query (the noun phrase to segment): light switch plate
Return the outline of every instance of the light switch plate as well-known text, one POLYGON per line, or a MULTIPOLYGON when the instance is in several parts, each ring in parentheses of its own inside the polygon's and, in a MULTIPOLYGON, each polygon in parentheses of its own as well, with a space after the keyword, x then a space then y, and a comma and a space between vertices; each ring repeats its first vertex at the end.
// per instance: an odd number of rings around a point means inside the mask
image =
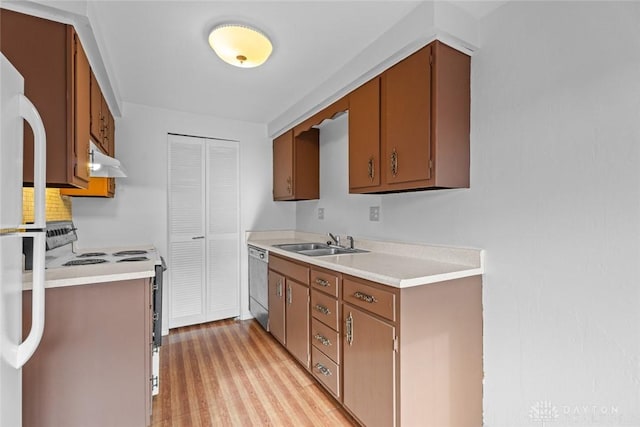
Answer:
POLYGON ((318 208, 317 213, 317 218, 320 220, 324 220, 324 208, 318 208))
POLYGON ((371 221, 378 222, 380 219, 380 207, 378 206, 373 206, 369 208, 369 220, 371 221))

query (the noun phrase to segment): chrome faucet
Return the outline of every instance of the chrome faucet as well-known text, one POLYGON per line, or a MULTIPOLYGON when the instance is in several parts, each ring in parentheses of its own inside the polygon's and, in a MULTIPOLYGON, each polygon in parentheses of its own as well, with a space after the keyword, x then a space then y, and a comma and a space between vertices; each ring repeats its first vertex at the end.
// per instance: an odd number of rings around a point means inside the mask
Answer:
POLYGON ((338 235, 335 236, 330 232, 329 231, 328 235, 335 243, 336 246, 340 246, 340 236, 338 235))

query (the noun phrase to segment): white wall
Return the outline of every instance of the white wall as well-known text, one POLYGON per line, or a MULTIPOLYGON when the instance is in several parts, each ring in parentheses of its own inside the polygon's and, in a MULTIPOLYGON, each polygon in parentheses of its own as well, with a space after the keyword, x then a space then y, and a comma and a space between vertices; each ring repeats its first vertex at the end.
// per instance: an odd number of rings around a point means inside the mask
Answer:
MULTIPOLYGON (((174 133, 237 140, 240 145, 241 240, 241 316, 248 317, 248 297, 246 247, 244 243, 245 230, 266 229, 295 229, 295 204, 273 203, 271 192, 272 183, 271 172, 272 154, 271 141, 266 137, 266 125, 228 120, 125 103, 123 117, 116 120, 116 156, 127 169, 128 177, 117 180, 116 197, 112 199, 73 198, 73 217, 78 230, 80 247, 118 246, 152 244, 166 257, 168 252, 167 241, 167 133, 174 133)), ((164 316, 164 330, 168 318, 164 316)))
POLYGON ((321 201, 298 203, 297 229, 319 232, 332 231, 392 240, 485 248, 487 253, 483 290, 484 318, 484 416, 487 427, 541 426, 542 418, 535 413, 547 401, 553 420, 544 425, 570 426, 640 426, 640 24, 640 2, 601 3, 595 2, 510 2, 481 22, 482 47, 472 59, 472 128, 471 189, 374 196, 347 196, 347 121, 341 119, 324 125, 321 131, 321 201), (381 223, 368 223, 368 206, 381 204, 381 223), (325 207, 326 221, 316 220, 316 207, 325 207))

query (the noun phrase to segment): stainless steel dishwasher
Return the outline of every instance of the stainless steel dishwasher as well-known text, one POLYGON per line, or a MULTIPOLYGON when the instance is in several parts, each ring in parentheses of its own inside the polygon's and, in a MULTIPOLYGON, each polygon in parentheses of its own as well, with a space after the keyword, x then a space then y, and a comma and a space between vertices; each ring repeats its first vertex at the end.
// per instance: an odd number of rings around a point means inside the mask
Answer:
POLYGON ((268 330, 268 253, 266 250, 249 245, 248 247, 249 285, 249 309, 252 314, 267 332, 268 330))

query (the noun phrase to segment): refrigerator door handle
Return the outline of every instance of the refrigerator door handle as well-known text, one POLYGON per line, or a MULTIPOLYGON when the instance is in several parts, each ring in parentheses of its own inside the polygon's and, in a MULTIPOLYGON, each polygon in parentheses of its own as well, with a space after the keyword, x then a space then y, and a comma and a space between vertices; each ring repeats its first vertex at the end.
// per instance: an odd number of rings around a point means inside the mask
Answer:
POLYGON ((31 329, 26 339, 18 346, 16 356, 14 367, 19 369, 29 360, 37 348, 43 335, 45 318, 45 232, 24 232, 19 234, 25 237, 33 237, 34 241, 33 250, 33 268, 32 291, 32 314, 31 329))
POLYGON ((19 94, 19 113, 29 124, 33 131, 34 137, 34 224, 23 225, 23 228, 30 229, 43 229, 46 227, 45 206, 46 172, 46 134, 42 120, 36 108, 26 96, 19 94))

